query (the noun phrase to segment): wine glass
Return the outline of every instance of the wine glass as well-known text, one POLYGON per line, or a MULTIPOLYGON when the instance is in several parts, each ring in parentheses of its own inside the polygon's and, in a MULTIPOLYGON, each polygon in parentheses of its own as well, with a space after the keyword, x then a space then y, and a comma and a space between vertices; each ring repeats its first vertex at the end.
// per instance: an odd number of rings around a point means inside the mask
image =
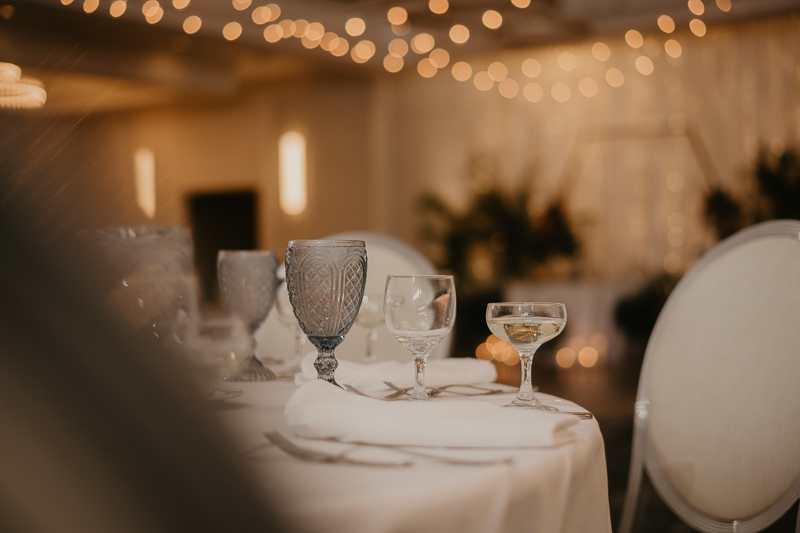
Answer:
POLYGON ((384 322, 383 305, 383 300, 382 296, 371 294, 365 294, 362 303, 360 310, 356 318, 356 322, 365 328, 366 342, 365 359, 368 363, 374 361, 374 354, 375 344, 378 338, 376 327, 384 322))
POLYGON ((486 318, 488 326, 493 334, 512 345, 519 353, 522 369, 521 385, 517 398, 509 405, 554 412, 558 412, 557 408, 542 404, 534 395, 531 383, 531 374, 532 358, 540 345, 558 336, 566 325, 567 318, 566 307, 561 303, 508 302, 504 303, 490 303, 487 307, 486 318))
POLYGON ((411 353, 415 361, 415 385, 410 401, 429 400, 425 387, 425 374, 426 360, 432 349, 444 339, 453 328, 456 314, 456 297, 453 276, 393 276, 387 276, 384 303, 384 311, 385 321, 390 332, 411 353))
POLYGON ((219 251, 217 265, 219 286, 222 299, 228 311, 242 319, 247 326, 250 336, 251 350, 237 370, 224 379, 231 381, 265 381, 275 379, 275 374, 263 365, 255 355, 257 344, 254 334, 265 319, 274 303, 278 282, 276 274, 279 265, 277 254, 269 251, 219 251))
POLYGON ((286 278, 291 304, 298 323, 318 352, 314 365, 318 372, 318 378, 335 384, 334 373, 338 365, 334 352, 352 326, 360 308, 365 288, 367 268, 367 255, 364 241, 324 240, 308 241, 289 241, 286 254, 286 278))

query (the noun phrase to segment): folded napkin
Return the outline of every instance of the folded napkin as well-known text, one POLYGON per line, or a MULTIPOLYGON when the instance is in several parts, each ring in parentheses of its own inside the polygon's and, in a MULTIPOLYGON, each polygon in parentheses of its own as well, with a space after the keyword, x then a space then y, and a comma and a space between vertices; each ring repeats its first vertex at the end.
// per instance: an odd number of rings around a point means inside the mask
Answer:
MULTIPOLYGON (((366 389, 378 387, 386 388, 384 381, 388 381, 401 388, 414 386, 414 364, 411 360, 406 363, 388 361, 364 364, 348 361, 339 361, 339 365, 335 372, 335 377, 338 382, 351 385, 357 388, 366 389)), ((437 359, 428 361, 426 367, 426 385, 434 387, 452 384, 470 384, 495 382, 497 376, 495 367, 491 362, 464 358, 452 358, 450 359, 437 359)), ((313 365, 317 353, 308 353, 301 362, 301 372, 295 374, 295 383, 300 384, 317 379, 317 371, 313 365)))
POLYGON ((426 402, 397 401, 387 402, 353 394, 322 380, 313 380, 303 384, 294 392, 285 409, 289 425, 296 428, 299 436, 310 438, 334 438, 347 442, 359 442, 402 445, 476 447, 543 447, 556 445, 571 439, 572 433, 568 428, 579 421, 577 417, 521 408, 508 408, 486 401, 474 401, 451 399, 426 402))

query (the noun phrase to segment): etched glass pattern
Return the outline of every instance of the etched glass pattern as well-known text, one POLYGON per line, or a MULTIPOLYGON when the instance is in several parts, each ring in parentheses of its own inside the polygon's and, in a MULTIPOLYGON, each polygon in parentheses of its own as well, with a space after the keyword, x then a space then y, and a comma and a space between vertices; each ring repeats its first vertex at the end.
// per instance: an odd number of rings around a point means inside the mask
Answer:
POLYGON ((218 279, 221 296, 228 311, 242 319, 250 331, 252 351, 237 370, 225 379, 233 381, 262 381, 274 379, 275 375, 260 362, 255 356, 257 345, 254 335, 258 328, 266 318, 274 303, 279 282, 276 275, 279 264, 277 253, 265 251, 220 251, 218 255, 218 279))
POLYGON ((334 372, 338 364, 333 353, 352 326, 358 313, 363 297, 366 279, 367 265, 366 247, 363 241, 321 241, 289 241, 286 254, 286 278, 292 308, 300 326, 319 353, 314 365, 320 379, 335 383, 334 372))

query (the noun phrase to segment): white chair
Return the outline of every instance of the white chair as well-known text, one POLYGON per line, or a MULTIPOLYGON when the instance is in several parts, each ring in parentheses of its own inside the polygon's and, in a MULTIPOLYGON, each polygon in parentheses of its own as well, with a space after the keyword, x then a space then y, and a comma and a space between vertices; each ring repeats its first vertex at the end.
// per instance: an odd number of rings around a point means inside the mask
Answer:
MULTIPOLYGON (((437 274, 435 267, 415 249, 395 238, 386 235, 370 232, 348 232, 329 236, 325 239, 352 240, 363 240, 366 244, 368 262, 365 295, 378 298, 382 301, 387 275, 430 275, 437 274)), ((265 357, 283 358, 293 353, 293 338, 286 326, 282 325, 277 316, 277 310, 273 309, 257 335, 259 342, 259 355, 265 357)), ((337 359, 361 362, 365 361, 366 341, 366 328, 356 323, 335 351, 337 359)), ((407 362, 411 360, 409 353, 392 336, 384 324, 380 324, 375 329, 378 335, 375 350, 375 360, 392 360, 407 362)), ((444 358, 449 356, 452 334, 431 352, 430 358, 444 358)), ((306 352, 314 351, 314 347, 307 343, 306 352)), ((285 290, 284 284, 279 290, 285 290)))
POLYGON ((620 533, 629 533, 634 520, 642 475, 645 471, 662 500, 686 523, 702 532, 759 532, 779 518, 800 498, 800 221, 773 221, 746 229, 718 244, 687 273, 670 296, 659 317, 647 347, 636 402, 632 459, 620 533))

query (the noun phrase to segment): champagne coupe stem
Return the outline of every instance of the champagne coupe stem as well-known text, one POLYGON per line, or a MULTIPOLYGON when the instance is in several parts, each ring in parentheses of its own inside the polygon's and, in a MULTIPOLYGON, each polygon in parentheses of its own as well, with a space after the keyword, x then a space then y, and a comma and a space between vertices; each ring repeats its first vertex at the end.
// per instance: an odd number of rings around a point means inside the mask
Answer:
POLYGON ((426 361, 428 353, 423 354, 425 355, 415 357, 415 377, 414 390, 410 398, 412 400, 418 400, 422 401, 429 400, 426 390, 425 383, 425 377, 426 361))
POLYGON ((531 381, 532 367, 532 359, 539 346, 535 346, 531 349, 527 350, 522 350, 518 349, 521 361, 521 384, 517 399, 524 402, 530 402, 537 401, 534 395, 531 381))

